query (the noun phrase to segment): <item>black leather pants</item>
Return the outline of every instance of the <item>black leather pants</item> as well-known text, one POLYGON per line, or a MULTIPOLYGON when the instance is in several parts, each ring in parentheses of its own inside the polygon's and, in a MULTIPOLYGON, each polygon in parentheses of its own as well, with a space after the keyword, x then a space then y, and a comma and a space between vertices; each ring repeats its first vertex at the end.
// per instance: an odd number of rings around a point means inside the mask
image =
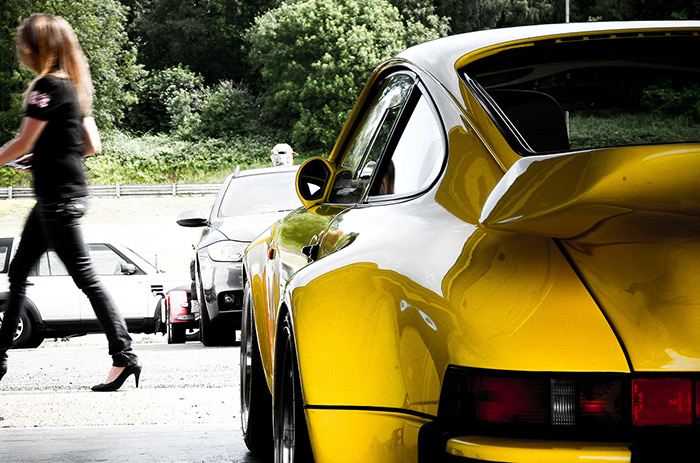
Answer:
POLYGON ((87 204, 86 198, 75 198, 60 202, 48 202, 39 200, 27 219, 20 243, 9 269, 10 293, 0 333, 0 364, 5 357, 17 328, 26 297, 27 276, 42 254, 49 248, 53 248, 64 264, 76 284, 87 296, 109 343, 109 353, 113 359, 113 366, 130 366, 138 360, 131 347, 131 338, 128 333, 126 324, 111 298, 94 271, 80 230, 79 219, 84 215, 87 204))

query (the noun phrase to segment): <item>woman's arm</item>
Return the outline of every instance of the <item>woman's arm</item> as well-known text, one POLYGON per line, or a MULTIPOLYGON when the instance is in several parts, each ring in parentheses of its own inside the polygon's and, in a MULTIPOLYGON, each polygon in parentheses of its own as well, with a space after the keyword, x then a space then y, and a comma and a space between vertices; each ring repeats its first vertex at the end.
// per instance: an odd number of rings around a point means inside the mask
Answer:
POLYGON ((99 133, 95 122, 93 117, 85 117, 83 120, 83 124, 85 135, 85 151, 84 156, 89 156, 101 152, 101 142, 99 133))
POLYGON ((23 117, 20 126, 19 134, 3 146, 0 150, 0 165, 3 165, 20 157, 33 150, 35 144, 48 122, 30 117, 23 117))

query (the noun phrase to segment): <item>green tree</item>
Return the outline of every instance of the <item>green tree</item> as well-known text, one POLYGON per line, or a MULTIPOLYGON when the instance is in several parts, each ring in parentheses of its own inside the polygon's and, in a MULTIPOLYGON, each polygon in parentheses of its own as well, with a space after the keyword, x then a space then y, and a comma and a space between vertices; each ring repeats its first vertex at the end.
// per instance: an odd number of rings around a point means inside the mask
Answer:
POLYGON ((136 62, 136 48, 129 42, 126 31, 127 9, 117 0, 45 0, 44 12, 55 6, 55 14, 61 15, 72 24, 88 59, 92 74, 95 91, 94 114, 97 121, 103 127, 118 125, 122 120, 126 111, 137 99, 132 85, 146 76, 143 70, 136 62))
POLYGON ((135 50, 130 46, 125 30, 126 8, 117 0, 3 0, 4 6, 0 10, 0 134, 4 140, 16 132, 22 93, 31 79, 32 73, 23 69, 14 57, 16 28, 23 19, 38 11, 62 16, 71 23, 88 58, 95 87, 94 114, 101 128, 120 122, 126 107, 134 102, 134 95, 129 88, 129 83, 138 80, 142 71, 136 64, 135 50))
POLYGON ((147 69, 164 69, 179 65, 183 65, 203 76, 208 83, 215 83, 220 80, 229 79, 240 81, 249 75, 246 65, 243 35, 257 15, 280 3, 280 0, 124 0, 129 2, 133 9, 133 23, 129 34, 139 50, 139 61, 145 65, 147 69))
POLYGON ((397 8, 406 21, 419 22, 429 29, 436 31, 439 36, 447 36, 450 32, 450 18, 436 14, 436 9, 433 0, 389 0, 389 2, 397 8))
POLYGON ((260 115, 256 100, 246 88, 229 81, 222 81, 210 91, 202 104, 199 133, 205 137, 229 139, 233 139, 239 136, 254 136, 261 132, 262 128, 259 122, 260 115))
POLYGON ((192 98, 192 96, 203 95, 204 89, 204 80, 200 75, 191 71, 186 67, 176 66, 168 69, 151 71, 146 79, 141 80, 137 88, 138 102, 131 107, 127 116, 126 127, 137 134, 154 133, 170 133, 173 129, 170 121, 183 122, 190 120, 191 116, 184 112, 198 112, 200 108, 194 106, 200 98, 192 98))
POLYGON ((372 68, 410 45, 437 37, 438 33, 412 21, 404 21, 397 9, 385 0, 303 0, 296 3, 284 4, 257 18, 247 37, 250 48, 250 62, 260 71, 262 87, 261 98, 264 116, 270 125, 279 129, 288 142, 306 149, 327 149, 333 144, 372 68))
POLYGON ((21 69, 15 58, 15 38, 16 28, 26 14, 27 4, 19 0, 4 0, 3 5, 0 9, 0 145, 17 133, 21 101, 21 95, 25 88, 31 74, 21 69))
POLYGON ((452 33, 459 33, 489 29, 533 24, 550 23, 563 20, 563 15, 557 11, 563 11, 563 7, 554 8, 562 2, 557 0, 435 0, 435 10, 437 15, 451 17, 452 33))
POLYGON ((572 21, 582 21, 599 20, 603 21, 624 20, 700 19, 700 0, 571 0, 571 15, 572 21))

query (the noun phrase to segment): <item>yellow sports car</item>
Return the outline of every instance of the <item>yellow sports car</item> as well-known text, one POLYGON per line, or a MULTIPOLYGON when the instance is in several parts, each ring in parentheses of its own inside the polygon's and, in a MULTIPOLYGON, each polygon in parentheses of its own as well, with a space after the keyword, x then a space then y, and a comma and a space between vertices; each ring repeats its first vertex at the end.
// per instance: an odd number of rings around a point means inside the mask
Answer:
POLYGON ((251 243, 246 252, 241 375, 243 435, 251 451, 273 453, 279 462, 537 462, 682 461, 700 434, 700 22, 555 24, 478 32, 421 44, 384 63, 372 74, 328 159, 311 158, 297 172, 297 189, 304 206, 278 222, 251 243))

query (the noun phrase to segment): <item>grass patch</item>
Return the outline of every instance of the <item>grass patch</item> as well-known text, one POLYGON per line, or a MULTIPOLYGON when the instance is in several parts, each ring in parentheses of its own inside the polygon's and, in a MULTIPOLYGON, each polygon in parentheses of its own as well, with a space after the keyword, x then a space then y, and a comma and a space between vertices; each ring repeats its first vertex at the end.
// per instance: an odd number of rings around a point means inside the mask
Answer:
POLYGON ((683 116, 669 117, 660 115, 636 114, 616 115, 612 117, 584 116, 572 114, 569 121, 570 125, 570 142, 572 149, 582 149, 594 147, 617 146, 662 143, 671 143, 687 141, 694 142, 700 139, 700 125, 696 122, 683 116))

